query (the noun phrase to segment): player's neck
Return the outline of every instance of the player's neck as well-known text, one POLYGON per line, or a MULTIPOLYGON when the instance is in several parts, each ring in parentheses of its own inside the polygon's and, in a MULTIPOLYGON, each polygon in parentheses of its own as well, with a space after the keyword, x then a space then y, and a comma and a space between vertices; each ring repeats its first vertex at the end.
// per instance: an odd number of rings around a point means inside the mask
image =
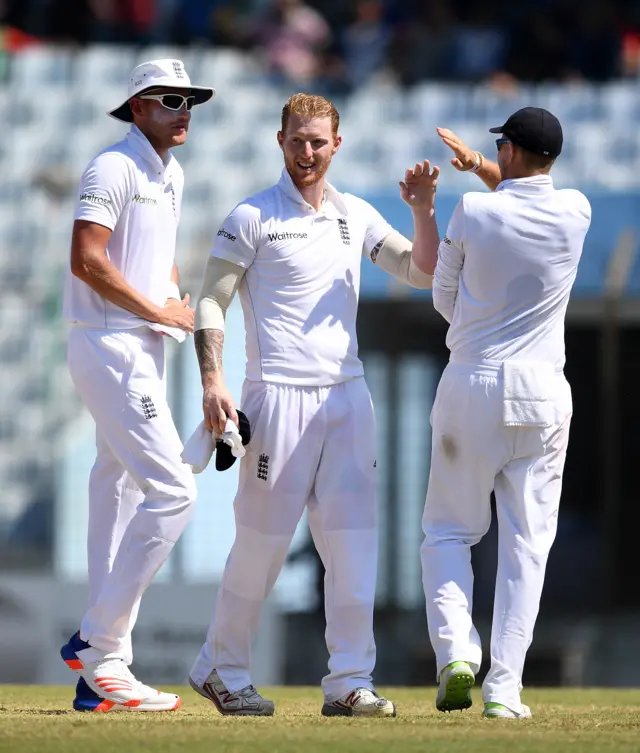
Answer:
POLYGON ((140 126, 141 125, 137 123, 135 124, 140 131, 142 133, 159 156, 163 163, 166 165, 169 152, 169 147, 164 147, 159 145, 153 135, 148 131, 140 126))
POLYGON ((528 178, 540 176, 549 176, 550 172, 549 169, 535 169, 533 170, 521 168, 511 168, 513 169, 506 170, 504 175, 502 176, 502 180, 508 180, 528 178))
POLYGON ((320 210, 324 201, 326 188, 326 185, 324 177, 320 181, 309 186, 297 187, 300 193, 306 202, 314 208, 317 213, 320 210))

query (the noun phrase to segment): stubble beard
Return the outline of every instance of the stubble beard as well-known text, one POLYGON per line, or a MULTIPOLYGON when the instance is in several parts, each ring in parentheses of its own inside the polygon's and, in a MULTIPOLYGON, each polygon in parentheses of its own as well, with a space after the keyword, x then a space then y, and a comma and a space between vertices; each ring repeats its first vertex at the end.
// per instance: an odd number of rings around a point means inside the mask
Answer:
POLYGON ((152 115, 151 122, 154 130, 157 135, 156 139, 159 143, 160 148, 170 149, 182 145, 187 141, 188 135, 188 124, 183 134, 178 134, 172 131, 172 126, 176 124, 174 117, 166 115, 159 107, 152 115))
POLYGON ((295 186, 299 189, 311 187, 323 179, 326 174, 330 164, 331 160, 328 160, 319 166, 315 163, 317 168, 315 172, 309 175, 301 177, 296 175, 298 169, 296 163, 299 160, 293 159, 295 160, 285 162, 286 168, 295 186))

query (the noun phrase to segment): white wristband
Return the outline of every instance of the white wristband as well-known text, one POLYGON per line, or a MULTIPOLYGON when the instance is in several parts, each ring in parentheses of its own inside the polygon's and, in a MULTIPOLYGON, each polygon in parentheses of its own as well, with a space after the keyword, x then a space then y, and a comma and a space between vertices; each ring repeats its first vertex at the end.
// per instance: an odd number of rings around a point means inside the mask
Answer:
POLYGON ((474 166, 470 168, 470 171, 475 173, 482 167, 483 163, 483 157, 481 153, 477 151, 474 152, 475 158, 475 162, 474 166))
POLYGON ((174 298, 181 301, 181 296, 179 287, 175 282, 169 281, 168 285, 169 285, 167 294, 166 298, 174 298))

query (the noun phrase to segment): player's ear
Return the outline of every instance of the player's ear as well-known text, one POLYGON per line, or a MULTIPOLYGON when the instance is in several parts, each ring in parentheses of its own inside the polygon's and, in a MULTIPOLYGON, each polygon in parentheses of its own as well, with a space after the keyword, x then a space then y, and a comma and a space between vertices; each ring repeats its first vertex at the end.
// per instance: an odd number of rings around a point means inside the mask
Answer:
POLYGON ((132 113, 139 116, 143 114, 143 100, 137 97, 132 97, 129 101, 130 108, 132 113))
POLYGON ((284 135, 282 131, 278 131, 277 134, 277 140, 280 148, 283 150, 284 135))
POLYGON ((340 146, 342 142, 342 138, 340 135, 336 134, 334 136, 334 143, 332 151, 332 155, 335 155, 340 147, 340 146))

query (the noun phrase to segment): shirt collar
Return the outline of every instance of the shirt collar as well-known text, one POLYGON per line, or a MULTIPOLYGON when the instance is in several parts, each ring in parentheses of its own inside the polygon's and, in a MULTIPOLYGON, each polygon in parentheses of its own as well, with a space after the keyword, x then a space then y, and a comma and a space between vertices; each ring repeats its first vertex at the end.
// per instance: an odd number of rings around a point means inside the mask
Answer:
MULTIPOLYGON (((348 214, 346 205, 341 195, 328 181, 325 185, 325 198, 317 216, 324 216, 330 219, 338 219, 348 214)), ((298 189, 293 182, 285 166, 282 171, 281 176, 277 185, 281 192, 288 198, 299 206, 304 207, 306 212, 315 212, 315 210, 303 197, 298 189)))
POLYGON ((147 138, 137 126, 133 125, 127 136, 128 141, 133 150, 149 163, 155 170, 164 172, 169 166, 173 157, 169 151, 165 161, 162 160, 147 138))
POLYGON ((554 190, 553 181, 550 175, 537 175, 528 177, 504 180, 497 186, 496 191, 508 189, 517 191, 523 189, 527 192, 540 192, 554 190))

